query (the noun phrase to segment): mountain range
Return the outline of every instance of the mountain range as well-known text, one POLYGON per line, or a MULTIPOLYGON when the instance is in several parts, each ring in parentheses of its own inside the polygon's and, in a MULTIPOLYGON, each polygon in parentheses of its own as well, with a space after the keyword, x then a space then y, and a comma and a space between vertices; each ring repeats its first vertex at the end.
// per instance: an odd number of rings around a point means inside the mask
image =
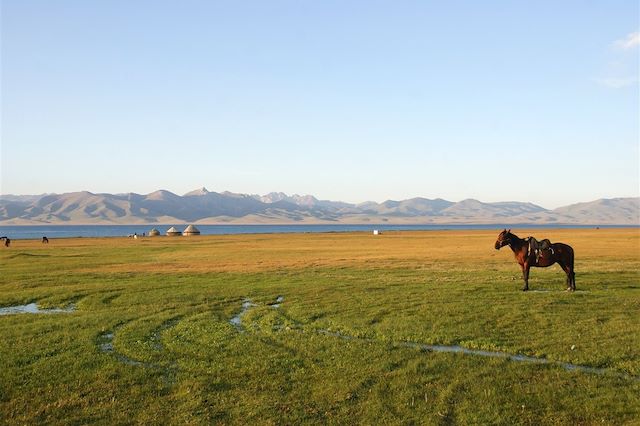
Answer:
POLYGON ((318 199, 310 195, 288 195, 281 192, 273 192, 262 196, 226 192, 218 193, 202 188, 181 196, 165 190, 160 190, 144 195, 132 193, 122 194, 96 194, 86 191, 61 194, 27 195, 0 195, 0 225, 75 224, 162 224, 193 223, 197 224, 254 223, 285 224, 290 223, 409 224, 574 224, 609 225, 640 225, 640 197, 603 199, 570 205, 550 210, 531 203, 519 202, 501 202, 487 203, 472 199, 454 202, 441 199, 413 198, 401 201, 367 202, 356 204, 318 199))

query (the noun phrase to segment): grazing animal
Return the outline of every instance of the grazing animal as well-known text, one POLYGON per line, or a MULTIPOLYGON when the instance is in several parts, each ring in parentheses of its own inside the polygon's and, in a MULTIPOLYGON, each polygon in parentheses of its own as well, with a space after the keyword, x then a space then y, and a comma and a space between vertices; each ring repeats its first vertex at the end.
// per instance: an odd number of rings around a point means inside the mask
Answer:
POLYGON ((49 242, 48 238, 45 236, 43 236, 42 239, 42 243, 44 244, 48 244, 49 242))
POLYGON ((2 237, 0 237, 0 240, 3 240, 4 242, 4 246, 9 248, 11 241, 8 237, 4 236, 2 237))
POLYGON ((495 249, 498 250, 502 247, 508 245, 512 250, 515 256, 516 261, 522 268, 524 284, 523 291, 527 291, 529 289, 528 285, 529 271, 531 267, 547 267, 557 263, 563 269, 567 276, 567 291, 575 291, 574 252, 571 246, 561 243, 551 243, 543 249, 539 246, 532 249, 529 239, 522 239, 518 237, 509 230, 504 229, 499 235, 495 244, 495 249))

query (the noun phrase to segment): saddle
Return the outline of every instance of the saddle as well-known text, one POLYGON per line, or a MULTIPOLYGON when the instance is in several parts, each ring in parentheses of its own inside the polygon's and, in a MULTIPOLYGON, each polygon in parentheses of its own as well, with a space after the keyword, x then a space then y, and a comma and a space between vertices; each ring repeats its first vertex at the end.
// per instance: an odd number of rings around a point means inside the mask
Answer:
POLYGON ((539 260, 545 250, 550 251, 552 255, 554 252, 549 239, 545 239, 538 241, 532 235, 524 240, 528 241, 528 248, 527 257, 532 253, 534 253, 536 257, 536 262, 539 262, 539 260))

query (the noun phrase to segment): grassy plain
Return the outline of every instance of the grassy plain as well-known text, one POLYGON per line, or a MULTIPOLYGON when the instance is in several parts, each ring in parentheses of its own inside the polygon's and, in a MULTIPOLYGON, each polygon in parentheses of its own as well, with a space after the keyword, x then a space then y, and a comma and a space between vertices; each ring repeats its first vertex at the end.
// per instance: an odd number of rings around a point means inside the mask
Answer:
POLYGON ((217 236, 132 239, 121 238, 52 240, 48 246, 36 241, 14 241, 12 247, 0 250, 0 307, 36 302, 42 307, 76 306, 74 313, 0 315, 0 424, 127 424, 131 423, 234 424, 640 424, 640 231, 636 229, 512 230, 522 237, 531 234, 571 244, 576 252, 577 293, 564 293, 564 274, 557 266, 532 270, 530 285, 534 292, 522 293, 520 273, 509 249, 493 250, 498 231, 391 232, 376 236, 363 233, 217 236), (471 355, 425 351, 402 344, 407 341, 505 352, 606 369, 602 374, 568 370, 557 364, 538 364, 471 355), (245 298, 257 305, 244 313, 240 330, 228 321, 240 312, 245 298), (279 296, 285 298, 278 309, 268 305, 279 296))

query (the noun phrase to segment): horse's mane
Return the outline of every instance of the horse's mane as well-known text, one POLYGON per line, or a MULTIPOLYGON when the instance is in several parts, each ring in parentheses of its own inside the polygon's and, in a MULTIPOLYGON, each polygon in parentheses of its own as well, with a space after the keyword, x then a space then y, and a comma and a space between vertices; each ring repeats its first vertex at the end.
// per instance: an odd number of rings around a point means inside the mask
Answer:
POLYGON ((506 234, 516 239, 521 240, 523 240, 517 236, 517 235, 513 233, 509 230, 506 234))
POLYGON ((526 239, 523 239, 519 237, 515 234, 513 233, 509 230, 506 235, 510 237, 511 244, 515 243, 521 246, 521 245, 526 243, 526 239))

